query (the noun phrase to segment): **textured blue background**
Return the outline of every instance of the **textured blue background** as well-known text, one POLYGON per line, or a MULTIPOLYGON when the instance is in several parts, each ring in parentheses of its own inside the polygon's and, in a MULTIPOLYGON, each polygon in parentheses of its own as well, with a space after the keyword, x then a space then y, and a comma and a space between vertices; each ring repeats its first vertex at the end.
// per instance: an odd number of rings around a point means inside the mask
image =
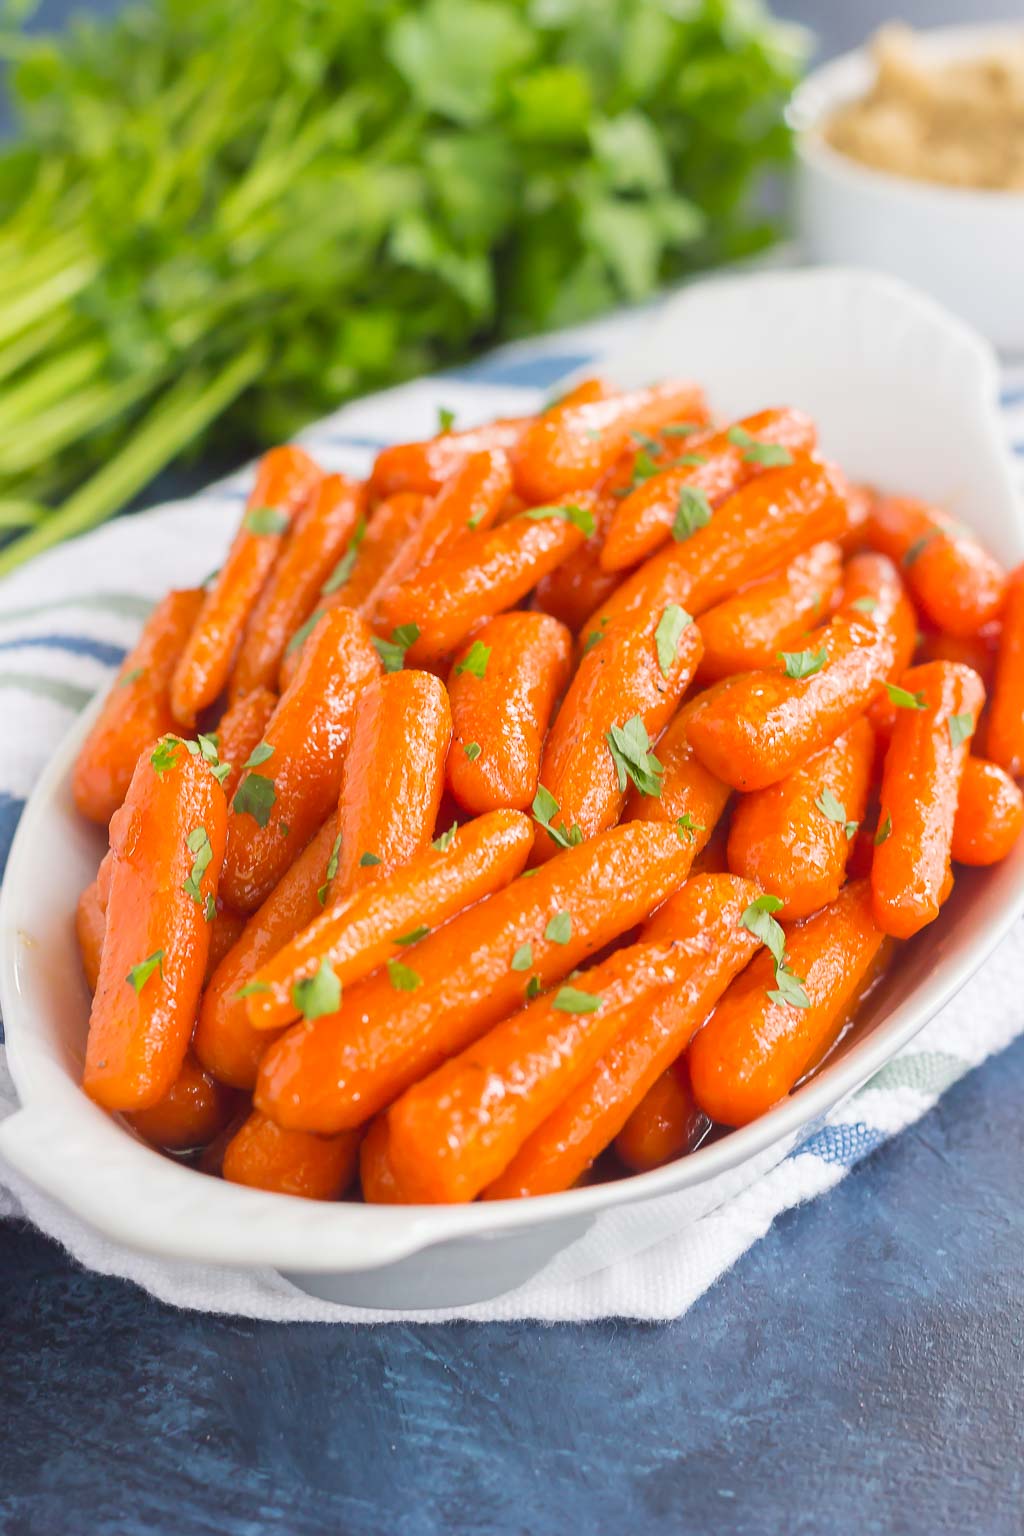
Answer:
MULTIPOLYGON (((920 1124, 864 1160, 833 1193, 785 1217, 684 1319, 670 1325, 289 1327, 175 1313, 122 1283, 83 1273, 46 1240, 15 1224, 0 1225, 0 1531, 5 1536, 201 1536, 348 1536, 610 1532, 815 1536, 825 1530, 869 1536, 1019 1536, 1024 1528, 1022 1262, 1024 1251, 1024 1041, 955 1087, 920 1124)), ((826 52, 847 45, 887 13, 890 0, 790 0, 777 8, 819 27, 826 52)), ((955 0, 903 0, 901 14, 920 22, 980 16, 955 0)), ((44 0, 39 18, 52 24, 72 9, 65 0, 44 0)), ((1020 0, 1001 0, 981 13, 1020 17, 1020 0)))

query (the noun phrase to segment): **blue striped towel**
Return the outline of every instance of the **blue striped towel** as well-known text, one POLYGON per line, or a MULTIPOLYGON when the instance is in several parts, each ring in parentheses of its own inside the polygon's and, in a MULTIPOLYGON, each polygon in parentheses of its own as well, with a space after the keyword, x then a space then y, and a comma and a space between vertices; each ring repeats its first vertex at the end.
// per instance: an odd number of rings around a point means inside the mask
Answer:
MULTIPOLYGON (((975 980, 910 1045, 767 1174, 724 1206, 683 1227, 671 1201, 603 1213, 587 1235, 524 1287, 493 1302, 430 1314, 375 1313, 333 1305, 302 1295, 272 1271, 240 1273, 211 1267, 172 1265, 116 1247, 0 1165, 0 1215, 19 1212, 53 1235, 89 1268, 131 1279, 162 1299, 178 1305, 278 1320, 395 1321, 423 1318, 584 1320, 612 1316, 663 1320, 680 1314, 769 1227, 778 1213, 833 1186, 866 1154, 925 1113, 951 1083, 1012 1040, 1024 1027, 1019 1007, 1020 976, 1024 975, 1024 926, 1018 924, 975 980)), ((107 685, 151 605, 171 585, 196 585, 217 565, 251 478, 244 471, 189 500, 116 522, 37 560, 0 587, 0 688, 5 726, 0 746, 0 870, 7 855, 19 815, 43 765, 94 691, 107 685)), ((567 371, 593 365, 628 341, 641 320, 633 313, 502 350, 455 372, 416 382, 355 403, 310 429, 302 441, 326 468, 363 475, 381 444, 430 435, 442 406, 454 411, 460 425, 532 411, 567 371)), ((1003 399, 1007 431, 1024 473, 1024 369, 1007 369, 1003 399)), ((0 1118, 17 1106, 0 1045, 0 1118)))

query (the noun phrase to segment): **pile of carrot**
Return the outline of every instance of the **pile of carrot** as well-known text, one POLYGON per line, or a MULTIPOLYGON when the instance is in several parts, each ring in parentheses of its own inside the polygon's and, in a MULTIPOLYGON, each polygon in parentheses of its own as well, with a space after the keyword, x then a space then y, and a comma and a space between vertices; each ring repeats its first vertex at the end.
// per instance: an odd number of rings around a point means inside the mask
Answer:
POLYGON ((225 563, 203 589, 171 592, 153 612, 80 752, 72 783, 79 811, 109 829, 109 851, 78 906, 78 941, 92 995, 84 1090, 153 1145, 236 1183, 313 1198, 425 1204, 553 1193, 615 1169, 648 1170, 692 1151, 713 1126, 741 1127, 785 1098, 829 1053, 903 942, 937 918, 959 868, 1007 856, 1024 820, 1024 567, 1011 575, 939 508, 852 485, 818 452, 815 424, 796 409, 767 409, 736 423, 713 422, 699 387, 683 381, 617 394, 593 378, 543 412, 384 449, 365 483, 326 473, 298 446, 265 456, 225 563))

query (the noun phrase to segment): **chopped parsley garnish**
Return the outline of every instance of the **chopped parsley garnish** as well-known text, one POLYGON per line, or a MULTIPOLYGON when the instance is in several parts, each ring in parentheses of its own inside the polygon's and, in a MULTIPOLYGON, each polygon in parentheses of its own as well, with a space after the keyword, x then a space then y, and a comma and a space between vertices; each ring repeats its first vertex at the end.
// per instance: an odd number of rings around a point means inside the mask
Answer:
POLYGON ((685 485, 680 488, 677 507, 672 527, 672 537, 677 542, 683 542, 710 522, 713 514, 710 503, 705 493, 697 487, 685 485))
POLYGON ((894 684, 886 683, 886 688, 890 701, 899 708, 921 711, 927 707, 924 692, 912 693, 894 684))
POLYGON ((878 606, 878 600, 870 595, 866 595, 854 600, 850 605, 854 609, 866 614, 870 614, 874 613, 878 606))
POLYGON ((778 964, 782 964, 785 948, 785 933, 772 914, 781 909, 784 904, 780 898, 769 894, 763 894, 755 899, 745 910, 740 919, 740 924, 762 942, 769 950, 778 964))
POLYGON ((448 434, 452 429, 456 419, 456 413, 450 408, 443 406, 439 406, 438 411, 438 434, 448 434))
POLYGON ((658 439, 643 431, 633 430, 629 435, 639 448, 654 454, 661 451, 661 445, 658 439))
POLYGON ((692 818, 691 813, 687 812, 676 819, 676 829, 681 840, 687 840, 692 843, 696 841, 696 836, 698 832, 706 831, 706 826, 695 822, 692 818))
POLYGON ((221 763, 219 759, 219 740, 216 734, 207 735, 200 733, 195 741, 185 739, 184 744, 190 755, 202 757, 219 783, 223 785, 226 779, 230 775, 232 768, 231 763, 221 763))
POLYGON ((806 651, 789 653, 780 651, 776 654, 782 662, 786 676, 793 679, 804 679, 820 671, 828 659, 827 650, 823 648, 818 652, 806 651))
POLYGON ((606 736, 616 770, 620 792, 625 792, 628 781, 632 781, 641 794, 660 798, 662 765, 650 749, 650 738, 640 716, 636 715, 621 726, 612 726, 606 736))
POLYGON ((838 800, 830 789, 826 786, 819 797, 815 801, 815 805, 829 821, 843 825, 847 839, 852 839, 858 827, 858 822, 854 820, 848 820, 844 805, 838 800))
POLYGON ((127 687, 145 675, 147 669, 140 666, 130 670, 118 681, 118 686, 122 688, 127 687))
POLYGON ((701 430, 700 424, 691 422, 669 423, 660 428, 661 435, 672 437, 688 437, 701 430))
POLYGON ((325 879, 317 891, 317 898, 321 908, 325 905, 331 881, 337 875, 342 838, 340 832, 335 839, 325 868, 325 879))
POLYGON ((382 862, 381 858, 372 852, 366 851, 361 856, 359 862, 360 867, 371 867, 380 865, 382 862))
POLYGON ((190 874, 183 883, 183 889, 198 905, 203 899, 200 883, 214 856, 208 832, 204 826, 198 826, 189 833, 187 839, 187 847, 194 857, 194 861, 190 874))
POLYGON ((404 947, 413 945, 419 942, 430 934, 431 930, 428 925, 422 924, 415 927, 406 934, 395 937, 393 943, 404 947))
POLYGON ((419 626, 414 623, 409 623, 393 629, 390 641, 373 636, 373 644, 387 673, 397 672, 403 668, 407 651, 420 636, 419 626))
POLYGON ((884 820, 878 828, 875 834, 874 841, 874 846, 880 846, 890 837, 892 830, 891 814, 887 814, 884 820))
POLYGON ((442 833, 434 840, 432 845, 434 849, 440 852, 446 851, 449 847, 454 838, 458 828, 458 823, 456 820, 447 830, 442 833))
POLYGON ((595 1013, 600 1010, 603 1001, 601 997, 571 986, 566 985, 559 989, 552 1002, 552 1007, 559 1011, 579 1015, 595 1013))
POLYGON ((408 966, 396 960, 388 960, 387 965, 387 972, 393 988, 398 991, 412 992, 422 984, 422 978, 408 966))
POLYGON ((974 719, 972 713, 968 712, 951 716, 948 722, 948 727, 951 744, 955 748, 971 737, 974 731, 974 719))
POLYGON ((533 974, 530 978, 526 986, 525 995, 528 1000, 532 1000, 538 996, 542 989, 542 985, 539 976, 533 974))
POLYGON ((292 1002, 307 1021, 337 1012, 341 1006, 342 988, 338 977, 326 959, 322 959, 318 968, 314 974, 296 982, 292 989, 292 1002))
POLYGON ((163 979, 163 971, 162 967, 165 954, 164 949, 160 948, 130 969, 125 979, 138 996, 155 971, 159 970, 161 979, 163 979))
POLYGON ((939 529, 933 529, 916 540, 908 547, 903 557, 902 563, 904 568, 908 569, 916 563, 925 550, 933 541, 941 536, 939 529))
POLYGON ((789 449, 779 444, 765 442, 756 438, 741 426, 735 425, 728 430, 727 437, 730 442, 741 448, 743 458, 748 462, 759 464, 767 467, 788 465, 793 462, 793 456, 789 449))
POLYGON ((234 997, 239 1000, 243 999, 249 996, 269 993, 272 989, 268 983, 253 979, 244 985, 234 993, 234 997))
POLYGON ((582 829, 575 824, 567 830, 563 826, 557 827, 552 824, 552 819, 560 810, 558 802, 545 786, 539 785, 532 804, 532 813, 534 818, 559 847, 568 848, 576 846, 583 841, 582 829))
POLYGON ((165 773, 174 767, 177 762, 178 747, 182 744, 179 738, 172 736, 166 736, 160 740, 151 755, 150 762, 159 779, 163 779, 165 773))
POLYGON ((302 646, 315 628, 323 616, 322 611, 315 610, 310 616, 294 633, 288 641, 285 654, 289 655, 302 646))
POLYGON ((480 679, 484 678, 492 648, 483 644, 480 640, 475 640, 463 659, 454 668, 454 674, 458 676, 467 673, 480 679))
POLYGON ((274 754, 274 748, 266 742, 261 742, 254 748, 249 757, 243 765, 244 772, 262 765, 274 754))
POLYGON ((280 535, 288 529, 290 520, 286 514, 279 509, 271 506, 264 506, 251 509, 246 513, 243 521, 246 531, 256 535, 280 535))
MULTIPOLYGON (((353 572, 360 547, 366 535, 367 523, 365 516, 360 516, 346 550, 321 588, 321 595, 326 596, 338 590, 347 583, 353 572)), ((315 623, 319 615, 315 613, 308 622, 315 623)))
POLYGON ((473 741, 464 745, 464 752, 469 761, 475 761, 481 754, 482 749, 479 743, 473 741))
POLYGON ((551 942, 563 945, 568 943, 572 935, 572 923, 571 914, 566 910, 562 910, 554 915, 548 922, 544 931, 544 937, 551 942))
POLYGON ((655 639, 659 664, 663 676, 667 678, 677 657, 679 641, 684 630, 693 622, 691 616, 680 605, 672 603, 666 606, 658 623, 655 633, 655 639))
POLYGON ((251 771, 242 781, 233 798, 233 810, 239 814, 250 814, 261 828, 267 827, 276 797, 276 790, 272 779, 251 771))
POLYGON ((532 944, 528 942, 517 947, 511 961, 511 970, 518 972, 529 970, 533 963, 533 955, 532 944))
POLYGON ((777 1004, 786 1004, 803 1009, 810 1008, 810 1002, 805 989, 803 979, 795 975, 784 962, 776 966, 776 989, 768 990, 768 998, 777 1004))
POLYGON ((204 910, 204 917, 207 923, 213 922, 216 916, 217 912, 216 902, 211 892, 206 895, 204 910))
POLYGON ((609 616, 604 616, 599 620, 598 627, 591 631, 586 638, 582 651, 583 656, 587 655, 592 648, 604 638, 604 631, 609 622, 609 616))
POLYGON ((586 507, 571 504, 566 506, 556 505, 548 505, 527 509, 521 515, 525 518, 536 521, 552 519, 558 519, 571 523, 582 531, 587 538, 594 533, 594 520, 592 512, 586 507))

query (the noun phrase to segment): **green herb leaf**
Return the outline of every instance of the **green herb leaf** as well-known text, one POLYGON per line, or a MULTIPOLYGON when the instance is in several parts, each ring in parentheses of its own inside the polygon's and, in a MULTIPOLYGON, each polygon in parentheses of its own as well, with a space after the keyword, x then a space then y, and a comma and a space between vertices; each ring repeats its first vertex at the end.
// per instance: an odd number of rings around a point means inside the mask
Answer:
POLYGON ((129 971, 125 979, 138 996, 156 970, 163 980, 163 961, 165 957, 165 950, 161 948, 156 950, 144 960, 133 966, 129 971))
POLYGON ((340 1009, 342 997, 342 987, 337 975, 326 959, 322 959, 314 974, 295 983, 292 989, 292 1002, 307 1021, 335 1013, 340 1009))
POLYGON ((410 946, 419 942, 430 934, 431 930, 428 925, 422 924, 415 927, 406 934, 397 937, 392 941, 399 946, 410 946))
POLYGON ((204 826, 199 826, 190 832, 186 840, 188 849, 195 856, 190 874, 183 883, 183 891, 198 904, 202 904, 203 896, 200 886, 201 879, 212 861, 213 852, 208 832, 204 826))
POLYGON ((697 832, 707 831, 705 825, 696 823, 689 812, 684 812, 676 821, 676 829, 681 840, 686 840, 692 843, 696 841, 697 832))
POLYGON ((205 900, 204 914, 205 921, 209 923, 213 922, 217 913, 216 901, 212 893, 208 893, 205 900))
POLYGON ((598 627, 591 631, 586 638, 582 651, 583 656, 587 655, 592 648, 604 637, 604 631, 609 621, 608 616, 603 616, 598 624, 598 627))
POLYGON ((551 505, 529 508, 521 514, 524 518, 536 521, 552 519, 559 519, 571 523, 582 531, 589 538, 594 532, 594 520, 592 512, 587 508, 571 504, 565 506, 551 505))
POLYGON ((458 822, 455 820, 449 828, 438 836, 433 842, 433 847, 440 852, 446 851, 449 847, 454 838, 458 828, 458 822))
POLYGON ((554 914, 547 924, 543 936, 550 941, 562 945, 567 944, 572 936, 572 922, 571 915, 566 909, 554 914))
POLYGON ((902 564, 905 569, 912 567, 931 543, 941 536, 939 529, 933 529, 913 542, 906 551, 903 557, 902 564))
POLYGON ((480 640, 475 640, 463 659, 454 668, 454 674, 458 676, 467 673, 480 679, 484 678, 492 648, 483 644, 480 640))
POLYGON ((851 839, 857 831, 858 822, 847 819, 846 811, 844 805, 836 798, 831 789, 826 786, 815 800, 815 805, 829 821, 843 825, 847 838, 851 839))
POLYGON ((525 997, 529 1000, 536 998, 540 993, 542 989, 542 985, 539 976, 535 975, 530 977, 525 990, 525 997))
POLYGON ((289 517, 279 509, 271 506, 264 506, 251 509, 245 514, 243 525, 247 532, 257 535, 280 535, 288 529, 290 522, 289 517))
POLYGON ((661 435, 672 437, 687 437, 703 430, 700 424, 692 422, 669 423, 660 428, 661 435))
POLYGON ((359 860, 360 867, 371 867, 381 865, 382 859, 372 852, 366 851, 361 856, 359 860))
POLYGON ((471 762, 476 760, 481 754, 482 749, 478 743, 474 741, 464 744, 464 752, 466 756, 471 762))
POLYGON ((325 870, 325 880, 317 889, 317 898, 320 906, 325 907, 331 881, 335 878, 338 869, 342 838, 340 833, 335 837, 325 870))
POLYGON ((875 612, 878 606, 878 600, 868 594, 854 600, 850 605, 854 609, 867 614, 871 614, 875 612))
POLYGON ((240 784, 233 799, 233 810, 239 814, 250 814, 261 828, 265 828, 269 821, 272 809, 276 800, 276 791, 273 780, 254 772, 249 772, 240 784))
MULTIPOLYGON (((367 523, 365 516, 360 516, 345 552, 339 559, 330 575, 321 588, 321 596, 327 596, 338 590, 348 582, 353 572, 360 548, 366 535, 367 523)), ((321 615, 315 613, 307 622, 311 627, 321 615)))
POLYGON ((912 693, 894 684, 886 683, 886 688, 890 701, 898 707, 911 710, 922 711, 927 707, 924 692, 912 693))
POLYGON ((533 963, 533 955, 532 944, 528 942, 517 947, 511 961, 511 970, 518 972, 529 970, 533 963))
POLYGON ((166 736, 160 740, 151 755, 150 762, 159 779, 163 779, 165 773, 176 766, 178 749, 181 744, 180 739, 172 736, 166 736))
POLYGON ((779 444, 765 442, 756 438, 740 425, 735 425, 726 432, 729 441, 742 449, 742 455, 745 460, 767 467, 788 465, 793 462, 793 456, 789 449, 779 444))
POLYGON ((640 793, 657 798, 661 795, 662 765, 650 749, 650 738, 640 716, 636 714, 622 726, 611 726, 606 738, 617 773, 620 792, 625 792, 629 780, 633 781, 640 793))
POLYGON ((268 983, 253 979, 241 987, 233 994, 236 999, 241 1000, 249 996, 270 993, 272 989, 268 983))
POLYGON ((552 818, 559 813, 560 808, 558 802, 546 787, 540 783, 532 803, 532 813, 534 818, 559 847, 568 848, 579 845, 583 841, 582 830, 575 824, 566 831, 564 826, 556 827, 552 822, 552 818))
POLYGON ((408 966, 396 960, 392 959, 387 962, 387 970, 390 982, 396 991, 411 992, 416 990, 422 983, 422 978, 408 966))
POLYGON ((145 675, 147 669, 140 666, 130 670, 119 679, 118 687, 123 688, 127 687, 141 678, 145 675))
POLYGON ((438 425, 437 430, 439 434, 447 434, 453 429, 456 418, 456 413, 452 410, 444 406, 439 406, 438 411, 438 425))
POLYGON ((801 679, 811 676, 820 671, 828 659, 827 650, 823 648, 818 652, 806 651, 790 653, 781 651, 777 653, 784 666, 785 675, 790 678, 801 679))
POLYGON ((374 636, 372 642, 377 651, 386 673, 395 673, 403 668, 407 651, 420 635, 420 627, 413 622, 394 628, 390 641, 374 636))
POLYGON ((667 678, 670 674, 677 656, 679 641, 683 632, 693 621, 691 616, 680 605, 672 603, 666 606, 658 623, 655 633, 655 639, 659 664, 662 674, 667 678))
POLYGON ((776 989, 768 991, 768 998, 777 1004, 806 1009, 810 1007, 810 1001, 805 990, 803 979, 793 974, 784 963, 776 967, 776 989))
POLYGON ((600 1010, 604 1000, 599 996, 567 985, 560 987, 551 1004, 554 1009, 571 1014, 580 1015, 592 1014, 600 1010))
POLYGON ((951 716, 948 722, 948 727, 951 744, 955 748, 972 737, 975 728, 973 715, 969 712, 951 716))
POLYGON ((677 542, 683 542, 696 532, 710 523, 713 514, 710 503, 705 493, 697 487, 685 485, 680 488, 677 508, 672 527, 672 537, 677 542))
POLYGON ((243 771, 247 771, 262 765, 274 755, 274 748, 265 742, 260 742, 253 750, 243 766, 243 771))
POLYGON ((287 644, 285 654, 290 655, 303 646, 306 640, 316 627, 323 615, 321 611, 315 610, 310 616, 292 635, 287 644))
POLYGON ((874 841, 874 846, 881 846, 890 836, 892 832, 892 824, 891 815, 887 814, 884 820, 878 828, 875 834, 874 841))
POLYGON ((785 933, 772 914, 782 908, 784 904, 780 898, 769 894, 763 894, 755 899, 746 909, 740 919, 740 924, 766 945, 776 961, 777 965, 782 963, 785 947, 785 933))

